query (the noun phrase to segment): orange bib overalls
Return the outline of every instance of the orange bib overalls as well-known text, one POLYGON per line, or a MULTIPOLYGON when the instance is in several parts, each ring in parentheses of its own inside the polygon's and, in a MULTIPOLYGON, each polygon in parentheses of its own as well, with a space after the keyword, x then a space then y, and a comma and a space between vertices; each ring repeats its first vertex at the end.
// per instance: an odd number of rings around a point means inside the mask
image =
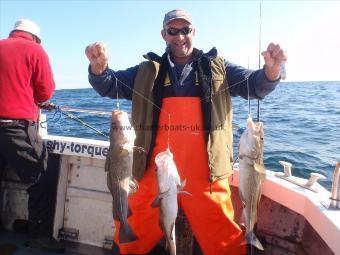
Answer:
POLYGON ((240 248, 240 244, 243 240, 242 232, 238 225, 233 221, 234 213, 230 197, 228 179, 217 181, 212 184, 212 195, 210 191, 208 159, 202 115, 200 97, 171 97, 163 99, 155 145, 145 174, 140 182, 138 191, 129 197, 129 203, 132 214, 127 220, 140 240, 124 244, 120 244, 118 240, 119 222, 115 221, 116 228, 114 240, 119 247, 122 254, 147 254, 162 239, 163 233, 159 226, 159 208, 152 208, 151 204, 158 194, 155 157, 158 153, 166 150, 168 146, 168 134, 170 143, 170 149, 174 156, 174 160, 182 180, 187 179, 184 189, 193 195, 178 195, 179 205, 185 213, 196 239, 205 255, 232 255, 245 254, 245 248, 240 248), (169 124, 169 113, 170 115, 170 127, 169 124))

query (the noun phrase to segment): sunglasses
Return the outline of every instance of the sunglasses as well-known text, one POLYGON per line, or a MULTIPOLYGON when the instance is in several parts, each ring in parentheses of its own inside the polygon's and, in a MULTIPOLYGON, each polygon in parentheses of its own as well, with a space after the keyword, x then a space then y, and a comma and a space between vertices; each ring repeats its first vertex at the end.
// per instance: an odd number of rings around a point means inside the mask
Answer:
POLYGON ((169 28, 166 30, 168 34, 172 36, 177 36, 180 32, 183 35, 187 35, 191 33, 192 32, 192 28, 188 27, 184 27, 182 28, 169 28))

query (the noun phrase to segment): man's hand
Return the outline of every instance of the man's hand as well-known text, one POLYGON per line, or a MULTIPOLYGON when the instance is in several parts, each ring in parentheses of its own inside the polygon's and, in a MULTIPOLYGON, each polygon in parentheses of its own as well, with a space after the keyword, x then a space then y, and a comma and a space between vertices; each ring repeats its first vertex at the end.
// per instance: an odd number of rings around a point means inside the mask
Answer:
POLYGON ((100 42, 96 42, 87 46, 85 50, 86 55, 90 62, 91 68, 91 72, 96 75, 100 75, 104 72, 108 65, 108 55, 107 48, 105 44, 100 42))
POLYGON ((281 74, 281 65, 282 65, 287 61, 287 57, 284 52, 278 44, 270 43, 268 46, 266 51, 262 52, 262 55, 264 58, 265 63, 264 70, 266 77, 271 81, 273 81, 279 79, 281 74))

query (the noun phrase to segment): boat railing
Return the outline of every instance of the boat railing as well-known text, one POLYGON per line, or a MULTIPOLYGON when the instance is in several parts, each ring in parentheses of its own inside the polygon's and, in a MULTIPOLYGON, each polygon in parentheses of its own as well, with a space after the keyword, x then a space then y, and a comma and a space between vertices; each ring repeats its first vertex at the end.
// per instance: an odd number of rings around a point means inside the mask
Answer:
POLYGON ((340 162, 336 162, 338 163, 336 164, 333 176, 333 181, 331 193, 329 208, 332 209, 340 209, 340 162))
MULTIPOLYGON (((305 188, 317 193, 318 189, 316 185, 317 181, 326 179, 326 177, 318 173, 311 173, 310 178, 306 181, 301 180, 301 178, 298 178, 292 175, 292 164, 288 162, 284 161, 278 161, 284 167, 284 172, 279 173, 275 173, 275 176, 283 179, 301 187, 305 188)), ((329 199, 326 201, 322 201, 321 204, 328 209, 333 210, 340 210, 340 162, 337 162, 335 168, 333 175, 333 182, 331 191, 329 199)))
POLYGON ((276 173, 275 176, 283 179, 301 187, 312 191, 317 193, 319 191, 316 185, 314 184, 316 184, 318 180, 324 180, 327 178, 323 175, 318 173, 311 172, 309 179, 306 181, 300 178, 298 178, 292 175, 292 164, 288 162, 284 161, 279 161, 279 162, 283 167, 285 172, 281 173, 276 173))

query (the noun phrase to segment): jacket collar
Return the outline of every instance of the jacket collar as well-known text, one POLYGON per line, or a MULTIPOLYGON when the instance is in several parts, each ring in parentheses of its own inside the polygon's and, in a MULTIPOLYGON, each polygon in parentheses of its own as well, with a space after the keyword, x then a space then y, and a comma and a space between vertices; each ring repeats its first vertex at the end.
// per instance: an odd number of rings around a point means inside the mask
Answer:
POLYGON ((209 52, 205 53, 204 54, 202 50, 197 50, 199 49, 194 48, 193 53, 193 59, 194 61, 197 60, 203 56, 212 59, 217 57, 217 50, 214 46, 209 52))
POLYGON ((34 41, 33 37, 31 37, 33 36, 27 33, 27 32, 16 30, 15 30, 11 32, 9 36, 9 38, 22 38, 30 41, 34 41))
MULTIPOLYGON (((203 56, 209 58, 209 59, 213 59, 217 57, 217 50, 214 46, 209 52, 205 53, 203 53, 203 51, 196 48, 193 49, 193 61, 197 60, 203 56)), ((148 54, 143 55, 143 57, 149 60, 161 63, 162 57, 153 52, 146 53, 148 54)), ((163 56, 164 58, 164 55, 163 56)))

